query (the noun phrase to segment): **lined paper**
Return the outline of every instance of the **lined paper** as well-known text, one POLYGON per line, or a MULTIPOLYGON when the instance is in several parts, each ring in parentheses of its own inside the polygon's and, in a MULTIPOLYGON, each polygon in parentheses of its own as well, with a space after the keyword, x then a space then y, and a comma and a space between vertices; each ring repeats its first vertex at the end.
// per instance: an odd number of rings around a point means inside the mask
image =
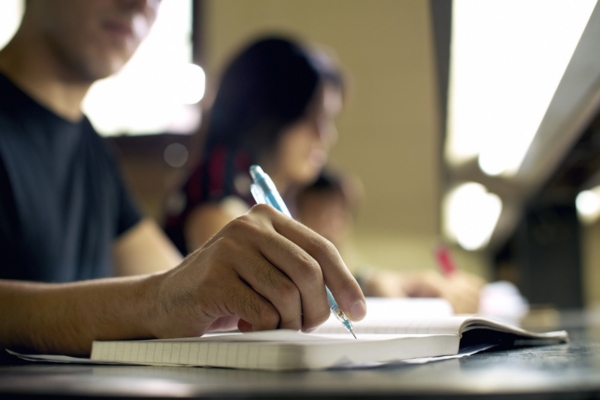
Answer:
POLYGON ((108 361, 129 364, 164 365, 186 365, 271 370, 317 369, 347 364, 351 362, 380 362, 392 359, 397 361, 409 358, 456 354, 458 350, 458 338, 451 335, 361 335, 358 340, 348 339, 346 335, 310 335, 292 331, 279 330, 235 335, 223 335, 223 340, 218 342, 218 334, 207 337, 180 339, 171 342, 163 340, 125 341, 110 341, 94 342, 91 359, 98 361, 108 361))

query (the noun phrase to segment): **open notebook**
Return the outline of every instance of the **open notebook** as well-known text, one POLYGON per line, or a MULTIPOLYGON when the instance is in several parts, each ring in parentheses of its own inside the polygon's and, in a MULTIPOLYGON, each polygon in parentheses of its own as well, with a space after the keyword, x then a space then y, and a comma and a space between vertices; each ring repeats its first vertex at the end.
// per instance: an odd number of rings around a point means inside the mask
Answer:
POLYGON ((466 349, 476 348, 481 349, 496 346, 504 348, 563 343, 569 339, 566 332, 533 333, 483 317, 452 315, 450 308, 439 302, 409 303, 396 300, 387 301, 368 300, 369 317, 354 324, 357 340, 344 330, 339 321, 332 318, 324 324, 314 333, 308 334, 285 330, 255 332, 246 334, 234 333, 210 334, 201 337, 163 340, 99 341, 93 343, 90 362, 129 364, 220 367, 279 371, 323 369, 350 366, 362 366, 434 357, 455 356, 466 349))
MULTIPOLYGON (((402 333, 364 333, 364 331, 375 332, 372 328, 356 327, 357 341, 347 333, 321 333, 325 328, 312 334, 305 334, 293 331, 283 330, 256 332, 246 334, 232 333, 206 335, 202 337, 166 340, 94 342, 91 360, 131 364, 204 366, 266 370, 297 370, 322 369, 354 365, 395 362, 402 360, 426 357, 457 355, 462 348, 499 346, 505 348, 534 345, 563 343, 567 341, 567 332, 534 333, 479 317, 453 316, 445 317, 406 319, 398 323, 395 330, 402 333)), ((384 331, 393 332, 389 325, 384 331)))

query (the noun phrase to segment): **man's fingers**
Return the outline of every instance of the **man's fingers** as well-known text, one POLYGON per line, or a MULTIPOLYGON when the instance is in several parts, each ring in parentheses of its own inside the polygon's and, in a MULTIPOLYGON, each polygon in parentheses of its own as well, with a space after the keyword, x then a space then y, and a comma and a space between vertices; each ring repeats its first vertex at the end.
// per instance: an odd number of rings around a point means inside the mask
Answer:
POLYGON ((302 312, 301 295, 299 290, 292 280, 277 268, 272 265, 267 259, 249 252, 245 258, 245 263, 235 265, 234 268, 238 274, 249 286, 273 305, 279 314, 279 328, 298 330, 302 328, 302 312))
MULTIPOLYGON (((297 283, 303 295, 314 293, 314 290, 309 288, 318 287, 322 297, 324 289, 319 277, 321 273, 325 282, 332 292, 340 308, 353 320, 362 320, 366 314, 366 304, 364 296, 358 284, 344 263, 339 253, 333 244, 303 225, 270 208, 255 206, 250 212, 265 213, 271 221, 276 232, 288 240, 276 240, 269 244, 277 243, 277 246, 261 246, 260 251, 275 265, 280 268, 297 283), (289 254, 295 254, 293 264, 282 259, 286 254, 289 258, 289 254)), ((303 307, 304 312, 309 311, 303 307)))
POLYGON ((310 255, 294 243, 273 231, 271 237, 267 237, 258 243, 259 249, 264 258, 254 260, 252 271, 238 271, 253 287, 274 304, 281 313, 281 323, 280 327, 284 328, 309 330, 323 323, 329 316, 329 310, 321 267, 310 255), (261 261, 269 266, 264 268, 259 264, 261 261), (292 319, 295 313, 296 318, 292 319))
POLYGON ((317 262, 299 247, 275 231, 268 216, 278 213, 270 207, 265 205, 256 207, 262 208, 266 215, 244 215, 228 225, 226 234, 238 240, 214 240, 214 245, 223 247, 219 252, 229 255, 236 254, 237 261, 228 263, 240 277, 272 304, 280 313, 280 327, 291 329, 310 329, 327 320, 329 309, 325 293, 321 269, 317 262))
POLYGON ((272 304, 247 285, 240 281, 238 285, 233 289, 234 293, 231 293, 229 298, 226 299, 226 304, 225 308, 228 309, 231 314, 236 316, 245 321, 252 326, 253 330, 270 330, 278 328, 280 320, 279 313, 272 304))

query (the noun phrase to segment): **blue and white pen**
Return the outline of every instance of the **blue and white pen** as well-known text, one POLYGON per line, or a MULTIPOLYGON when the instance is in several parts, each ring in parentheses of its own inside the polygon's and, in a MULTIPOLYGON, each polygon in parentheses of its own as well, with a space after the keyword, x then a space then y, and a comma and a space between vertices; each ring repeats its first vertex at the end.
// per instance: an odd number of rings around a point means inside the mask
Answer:
MULTIPOLYGON (((259 204, 268 204, 281 212, 292 218, 291 214, 277 190, 271 178, 264 172, 260 166, 253 164, 250 168, 250 174, 254 182, 251 186, 251 192, 255 200, 259 204)), ((335 316, 356 339, 351 322, 339 307, 332 294, 329 289, 325 287, 329 305, 331 311, 335 316)))

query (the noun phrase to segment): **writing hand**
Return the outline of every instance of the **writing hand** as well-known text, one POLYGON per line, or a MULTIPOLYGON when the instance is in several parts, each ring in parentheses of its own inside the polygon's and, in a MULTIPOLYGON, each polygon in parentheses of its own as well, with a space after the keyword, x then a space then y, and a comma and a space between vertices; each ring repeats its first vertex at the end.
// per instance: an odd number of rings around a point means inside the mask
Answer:
POLYGON ((274 329, 278 328, 310 330, 324 322, 330 315, 325 289, 325 282, 336 298, 341 309, 353 320, 361 320, 366 312, 365 299, 357 283, 345 265, 336 248, 329 242, 301 224, 265 205, 256 205, 246 214, 232 221, 200 248, 191 254, 176 268, 154 276, 149 282, 153 295, 148 307, 148 322, 150 330, 157 337, 179 337, 200 335, 212 329, 224 329, 237 327, 242 331, 274 329))

